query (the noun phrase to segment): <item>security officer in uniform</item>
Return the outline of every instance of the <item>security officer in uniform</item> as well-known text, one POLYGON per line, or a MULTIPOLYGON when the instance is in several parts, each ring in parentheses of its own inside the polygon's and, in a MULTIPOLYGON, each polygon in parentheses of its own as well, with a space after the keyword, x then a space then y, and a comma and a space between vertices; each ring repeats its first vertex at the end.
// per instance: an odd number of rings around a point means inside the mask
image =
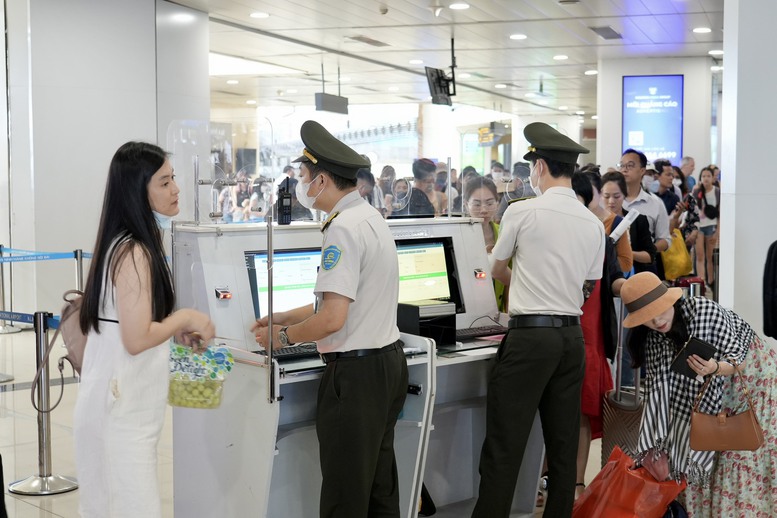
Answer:
MULTIPOLYGON (((398 298, 398 266, 395 242, 383 217, 360 196, 356 188, 357 169, 370 166, 370 162, 333 136, 317 122, 307 120, 302 126, 303 155, 294 162, 301 162, 296 192, 299 201, 308 208, 322 210, 330 215, 323 226, 322 258, 315 288, 317 311, 313 305, 273 314, 273 347, 277 348, 299 342, 315 341, 326 367, 319 386, 316 422, 323 479, 320 503, 320 517, 399 517, 399 485, 393 445, 395 424, 405 401, 408 383, 407 363, 399 338, 396 317, 398 298)), ((257 321, 253 328, 258 344, 268 344, 267 318, 257 321)))
POLYGON ((549 491, 544 517, 563 518, 571 516, 574 496, 582 384, 585 366, 585 348, 580 323, 581 307, 595 280, 601 278, 605 246, 604 225, 577 199, 570 182, 578 156, 588 150, 546 124, 537 122, 524 128, 524 136, 531 145, 524 159, 531 162, 530 184, 538 197, 509 205, 502 220, 500 236, 493 250, 492 277, 510 286, 509 329, 499 348, 488 386, 486 434, 480 461, 480 490, 473 518, 508 518, 521 462, 535 415, 539 409, 547 453, 549 473, 549 491))

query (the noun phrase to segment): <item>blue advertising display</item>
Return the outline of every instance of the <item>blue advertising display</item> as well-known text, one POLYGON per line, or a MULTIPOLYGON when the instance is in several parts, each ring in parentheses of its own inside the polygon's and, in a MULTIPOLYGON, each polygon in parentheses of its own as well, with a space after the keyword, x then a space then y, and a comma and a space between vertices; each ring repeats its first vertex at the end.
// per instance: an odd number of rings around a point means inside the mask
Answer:
POLYGON ((676 165, 682 157, 683 131, 683 75, 655 75, 653 76, 623 76, 622 149, 632 148, 643 152, 651 162, 661 157, 669 160, 676 165))

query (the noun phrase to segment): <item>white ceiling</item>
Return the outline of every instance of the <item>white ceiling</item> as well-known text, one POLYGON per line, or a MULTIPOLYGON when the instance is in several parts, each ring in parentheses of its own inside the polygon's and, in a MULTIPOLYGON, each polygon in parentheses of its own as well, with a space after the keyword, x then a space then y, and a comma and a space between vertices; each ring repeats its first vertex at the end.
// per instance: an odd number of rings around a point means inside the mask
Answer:
POLYGON ((430 102, 424 66, 451 70, 451 38, 455 40, 457 94, 452 101, 521 115, 546 113, 563 105, 570 112, 583 109, 588 114, 596 113, 596 76, 585 76, 584 71, 594 69, 601 58, 687 57, 708 56, 709 50, 722 49, 723 0, 581 0, 576 3, 554 0, 469 0, 470 9, 455 12, 447 7, 453 0, 175 0, 179 3, 210 14, 210 51, 247 58, 294 69, 298 73, 276 76, 238 77, 239 85, 227 85, 227 77, 211 77, 211 101, 213 109, 245 107, 247 99, 256 100, 259 106, 313 105, 314 93, 322 91, 321 68, 323 63, 326 93, 338 94, 337 75, 342 78, 338 92, 354 104, 430 102), (589 28, 610 26, 624 38, 606 41, 589 28), (526 98, 525 94, 538 91, 542 79, 545 97, 526 98), (378 47, 352 38, 363 36, 387 45, 378 47), (255 11, 267 12, 270 17, 257 20, 248 16, 255 11), (713 29, 709 34, 695 34, 691 29, 704 26, 713 29), (525 33, 526 40, 510 40, 510 34, 525 33), (567 61, 555 61, 553 55, 567 54, 567 61), (431 5, 444 6, 436 18, 431 5), (409 65, 411 59, 423 59, 423 65, 409 65), (493 88, 498 82, 509 86, 500 90, 493 88))

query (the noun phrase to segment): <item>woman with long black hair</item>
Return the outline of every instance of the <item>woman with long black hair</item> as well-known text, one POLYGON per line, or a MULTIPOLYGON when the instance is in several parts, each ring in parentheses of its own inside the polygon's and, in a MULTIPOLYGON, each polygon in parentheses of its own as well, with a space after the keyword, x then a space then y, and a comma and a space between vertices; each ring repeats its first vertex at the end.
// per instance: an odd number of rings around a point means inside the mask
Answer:
POLYGON ((157 445, 164 420, 169 375, 167 342, 172 336, 198 350, 216 334, 209 316, 191 309, 174 310, 175 300, 171 273, 165 259, 161 231, 178 212, 178 188, 174 180, 173 169, 163 150, 151 143, 129 142, 120 147, 111 161, 99 228, 80 315, 81 330, 88 335, 82 370, 82 378, 74 414, 74 432, 77 472, 80 488, 80 511, 82 518, 161 517, 157 475, 157 445))
POLYGON ((777 352, 759 338, 750 325, 734 312, 705 297, 683 298, 680 288, 668 288, 651 272, 642 272, 628 279, 621 288, 621 297, 629 313, 623 327, 633 328, 629 341, 634 367, 644 365, 646 372, 646 389, 644 414, 641 422, 638 449, 655 478, 687 479, 688 485, 683 496, 690 518, 747 517, 773 517, 777 507, 777 352), (692 409, 705 380, 709 384, 700 402, 699 411, 708 414, 736 414, 748 408, 747 398, 736 378, 740 376, 751 396, 754 411, 765 434, 765 444, 757 451, 697 451, 690 448, 690 421, 692 409), (706 360, 696 355, 689 355, 687 364, 697 376, 692 378, 671 369, 670 365, 690 336, 712 344, 717 349, 712 358, 706 360))
POLYGON ((699 231, 696 240, 696 274, 703 277, 705 281, 711 288, 715 289, 715 284, 713 260, 713 252, 718 243, 719 229, 720 188, 714 185, 715 179, 714 173, 708 166, 700 171, 700 181, 694 190, 694 197, 699 208, 700 221, 698 225, 699 231))

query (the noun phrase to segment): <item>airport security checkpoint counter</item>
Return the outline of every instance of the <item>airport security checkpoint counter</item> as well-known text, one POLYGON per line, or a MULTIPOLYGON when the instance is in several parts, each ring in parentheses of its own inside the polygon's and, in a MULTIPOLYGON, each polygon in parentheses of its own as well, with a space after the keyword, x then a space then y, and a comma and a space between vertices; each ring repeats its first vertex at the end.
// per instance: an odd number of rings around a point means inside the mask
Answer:
MULTIPOLYGON (((173 269, 178 305, 208 312, 217 327, 218 343, 232 348, 236 364, 225 382, 221 406, 213 411, 173 407, 174 509, 176 517, 317 517, 321 478, 314 420, 318 382, 324 367, 319 359, 274 359, 271 368, 257 349, 250 327, 257 317, 267 315, 267 225, 259 224, 176 224, 173 231, 173 269)), ((438 507, 476 497, 478 478, 477 469, 485 428, 485 396, 488 376, 496 350, 495 342, 479 340, 441 346, 447 350, 438 356, 434 340, 402 332, 409 368, 409 393, 395 430, 395 448, 398 466, 402 517, 415 517, 423 481, 438 507)), ((455 307, 455 328, 488 325, 501 318, 497 312, 481 226, 476 218, 392 220, 389 225, 397 243, 400 265, 400 296, 411 297, 425 283, 432 288, 421 290, 436 300, 436 276, 448 280, 450 307, 455 307), (446 274, 441 276, 439 262, 445 265, 446 274), (409 275, 408 268, 421 273, 409 275)), ((321 242, 320 223, 297 223, 273 227, 273 311, 281 311, 312 302, 321 242)), ((541 467, 543 448, 540 427, 535 423, 522 467, 513 510, 532 513, 541 467)))

